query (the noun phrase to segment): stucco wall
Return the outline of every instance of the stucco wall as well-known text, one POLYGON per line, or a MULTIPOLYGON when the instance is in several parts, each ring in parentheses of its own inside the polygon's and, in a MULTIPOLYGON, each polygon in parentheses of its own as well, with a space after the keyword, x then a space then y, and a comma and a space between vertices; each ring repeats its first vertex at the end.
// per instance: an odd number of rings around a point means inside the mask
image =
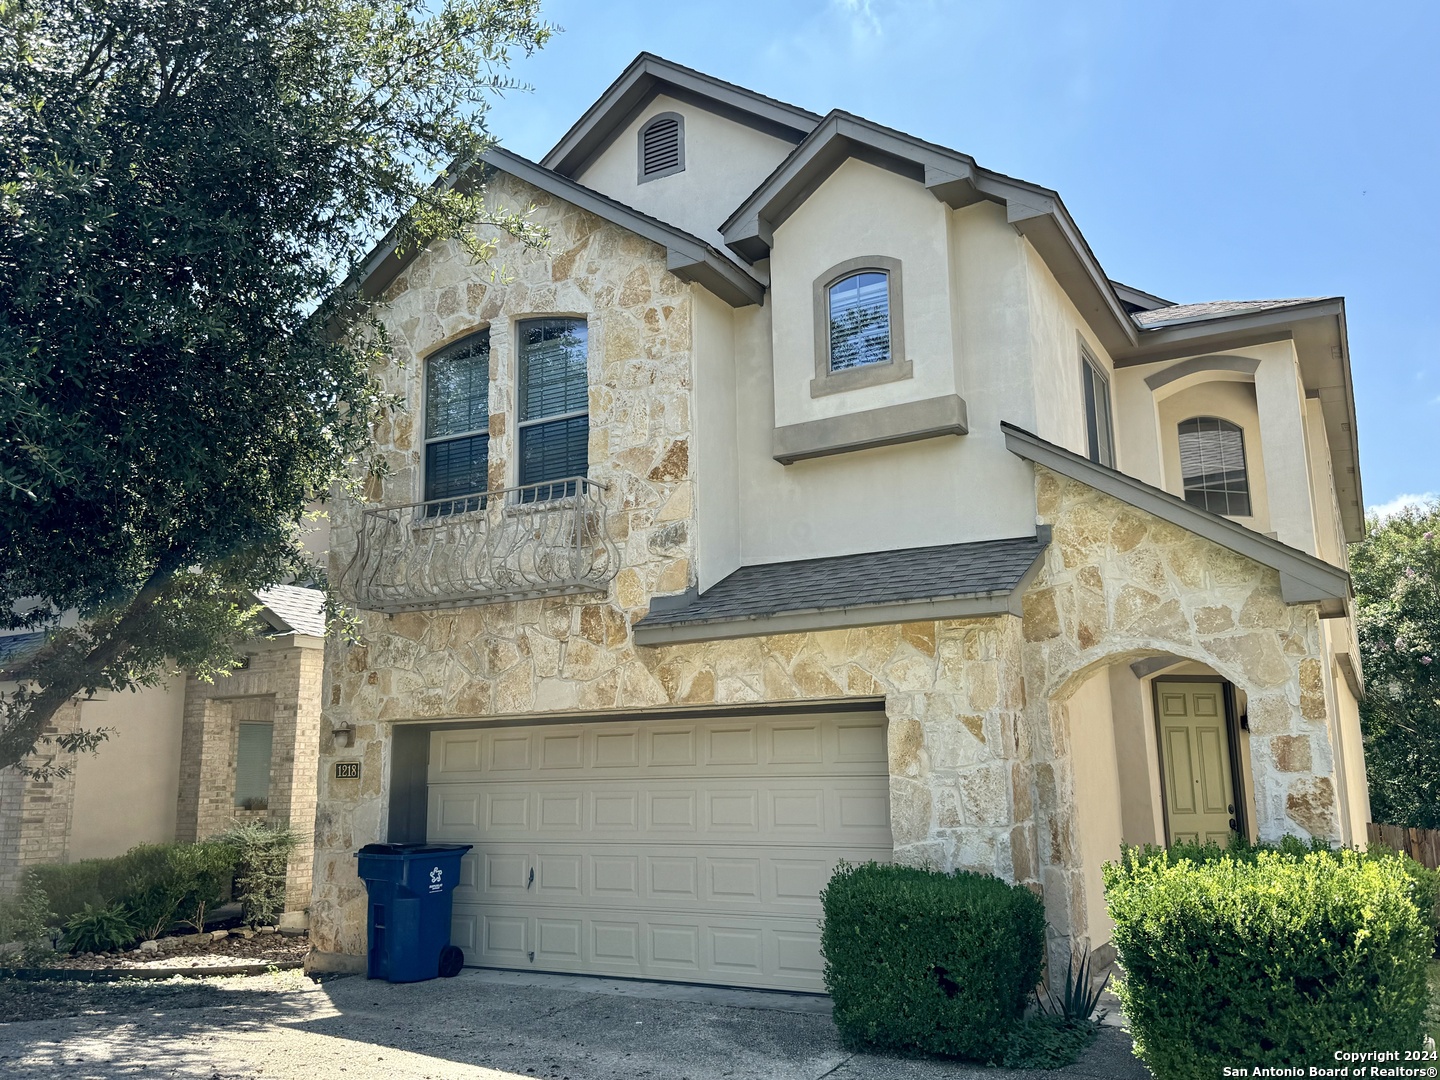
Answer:
MULTIPOLYGON (((1102 372, 1112 383, 1112 431, 1130 418, 1119 414, 1114 405, 1113 364, 1103 347, 1038 252, 1028 242, 1023 245, 1027 274, 1030 348, 1035 404, 1035 434, 1084 456, 1089 454, 1080 342, 1082 338, 1102 372)), ((1116 467, 1126 470, 1121 441, 1115 432, 1116 467)))
POLYGON ((724 250, 719 227, 794 147, 791 143, 721 117, 694 104, 660 94, 644 107, 577 178, 580 182, 623 203, 678 226, 724 250), (686 168, 681 172, 638 183, 638 134, 645 121, 662 112, 678 112, 684 119, 686 168))
POLYGON ((108 727, 115 730, 93 755, 79 755, 76 761, 68 860, 115 856, 138 844, 168 842, 175 838, 181 734, 185 694, 183 676, 167 686, 142 689, 134 693, 111 693, 101 699, 80 705, 81 726, 88 728, 108 727))
POLYGON ((952 335, 950 265, 947 241, 947 208, 914 181, 853 158, 842 164, 775 232, 770 263, 776 426, 793 424, 961 392, 956 382, 956 347, 952 335), (913 377, 812 398, 811 383, 816 376, 815 285, 832 268, 848 260, 876 256, 899 260, 905 360, 912 364, 913 377))
POLYGON ((1107 670, 1094 671, 1072 694, 1064 704, 1070 731, 1071 765, 1075 779, 1074 794, 1077 836, 1079 840, 1085 900, 1089 916, 1089 932, 1095 944, 1109 940, 1113 926, 1104 905, 1103 864, 1119 858, 1123 837, 1121 784, 1116 751, 1117 736, 1107 670))
POLYGON ((1247 381, 1215 380, 1185 387, 1167 395, 1157 395, 1157 413, 1160 432, 1165 490, 1183 497, 1184 488, 1180 462, 1178 425, 1189 418, 1213 416, 1229 421, 1242 429, 1252 515, 1229 515, 1238 523, 1262 533, 1271 532, 1264 444, 1261 432, 1253 382, 1247 381))

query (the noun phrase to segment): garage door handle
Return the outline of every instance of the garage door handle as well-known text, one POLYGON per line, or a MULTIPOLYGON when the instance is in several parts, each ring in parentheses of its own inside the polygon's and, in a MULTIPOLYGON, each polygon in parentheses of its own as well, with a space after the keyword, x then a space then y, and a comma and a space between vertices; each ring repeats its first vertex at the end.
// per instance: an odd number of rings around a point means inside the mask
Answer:
POLYGON ((533 865, 529 870, 526 886, 527 890, 533 885, 534 879, 534 869, 533 865))

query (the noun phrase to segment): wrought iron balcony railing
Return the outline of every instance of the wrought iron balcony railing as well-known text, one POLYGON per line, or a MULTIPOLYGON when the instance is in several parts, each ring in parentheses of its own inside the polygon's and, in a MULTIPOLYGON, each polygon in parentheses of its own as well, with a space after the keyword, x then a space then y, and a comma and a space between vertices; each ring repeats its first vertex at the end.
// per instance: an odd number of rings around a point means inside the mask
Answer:
POLYGON ((603 590, 618 571, 619 551, 609 532, 603 499, 604 486, 584 478, 569 478, 452 499, 367 509, 361 513, 355 556, 340 578, 341 595, 361 609, 389 612, 438 607, 451 607, 534 596, 603 590))

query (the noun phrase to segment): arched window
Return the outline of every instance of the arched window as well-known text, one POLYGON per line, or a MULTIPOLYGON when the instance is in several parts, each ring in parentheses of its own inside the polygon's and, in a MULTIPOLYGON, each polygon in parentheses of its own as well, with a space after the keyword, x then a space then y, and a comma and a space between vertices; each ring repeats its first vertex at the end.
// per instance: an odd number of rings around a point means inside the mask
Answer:
POLYGON ((683 171, 685 167, 684 138, 684 122, 680 114, 672 112, 657 114, 642 126, 638 139, 639 173, 638 179, 641 183, 683 171))
POLYGON ((827 295, 829 327, 829 371, 836 372, 876 364, 889 363, 892 358, 890 326, 889 280, 886 271, 866 269, 843 278, 829 286, 827 295))
POLYGON ((429 358, 425 365, 424 458, 424 500, 433 504, 426 513, 450 513, 479 506, 461 498, 487 491, 489 426, 488 407, 490 336, 488 328, 452 344, 429 358))
POLYGON ((1178 424, 1180 464, 1185 500, 1190 504, 1227 516, 1252 516, 1247 474, 1243 432, 1237 425, 1216 417, 1193 417, 1178 424))

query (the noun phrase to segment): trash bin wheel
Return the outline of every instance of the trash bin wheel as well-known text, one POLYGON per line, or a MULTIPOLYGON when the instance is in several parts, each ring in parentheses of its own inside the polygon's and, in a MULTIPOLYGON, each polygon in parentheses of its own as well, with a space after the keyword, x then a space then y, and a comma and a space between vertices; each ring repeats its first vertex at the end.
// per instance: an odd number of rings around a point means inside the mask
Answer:
POLYGON ((446 945, 440 953, 438 973, 440 977, 449 978, 457 976, 463 967, 464 955, 461 949, 452 945, 446 945))

